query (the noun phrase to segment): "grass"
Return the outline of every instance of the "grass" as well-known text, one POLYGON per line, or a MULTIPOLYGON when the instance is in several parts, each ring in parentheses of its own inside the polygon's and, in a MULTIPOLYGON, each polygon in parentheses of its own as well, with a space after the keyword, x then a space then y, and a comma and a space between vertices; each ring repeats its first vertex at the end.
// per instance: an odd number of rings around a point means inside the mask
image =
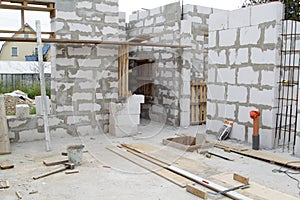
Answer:
MULTIPOLYGON (((20 84, 16 86, 15 90, 19 90, 27 94, 29 98, 34 99, 35 99, 35 96, 41 96, 40 85, 41 84, 33 84, 32 86, 26 85, 22 85, 20 84)), ((0 83, 0 94, 9 93, 13 91, 13 88, 11 86, 7 89, 2 86, 4 85, 0 83)), ((50 92, 50 87, 46 87, 46 95, 50 97, 51 93, 50 92)))

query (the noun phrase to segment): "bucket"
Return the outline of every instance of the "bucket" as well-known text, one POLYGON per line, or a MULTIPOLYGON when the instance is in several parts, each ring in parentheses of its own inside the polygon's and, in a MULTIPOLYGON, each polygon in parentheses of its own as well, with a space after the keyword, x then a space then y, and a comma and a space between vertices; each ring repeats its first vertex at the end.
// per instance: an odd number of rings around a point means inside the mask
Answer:
POLYGON ((84 147, 84 145, 72 145, 67 147, 68 157, 69 162, 75 163, 73 164, 77 166, 78 166, 82 164, 82 151, 84 147))

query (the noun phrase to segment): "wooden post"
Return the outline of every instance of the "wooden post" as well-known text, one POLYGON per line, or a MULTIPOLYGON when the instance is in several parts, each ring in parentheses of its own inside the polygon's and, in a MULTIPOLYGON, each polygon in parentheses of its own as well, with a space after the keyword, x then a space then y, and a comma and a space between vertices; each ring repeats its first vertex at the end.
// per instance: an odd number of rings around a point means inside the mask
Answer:
POLYGON ((41 93, 43 109, 44 128, 46 144, 46 149, 47 151, 51 151, 51 144, 49 131, 48 118, 48 111, 47 102, 45 85, 44 70, 43 61, 42 48, 41 29, 41 25, 39 20, 37 20, 36 23, 37 38, 38 52, 38 61, 40 76, 40 81, 41 93))
POLYGON ((0 95, 0 154, 9 154, 10 152, 10 143, 8 133, 8 128, 6 115, 5 106, 5 102, 4 95, 0 95))

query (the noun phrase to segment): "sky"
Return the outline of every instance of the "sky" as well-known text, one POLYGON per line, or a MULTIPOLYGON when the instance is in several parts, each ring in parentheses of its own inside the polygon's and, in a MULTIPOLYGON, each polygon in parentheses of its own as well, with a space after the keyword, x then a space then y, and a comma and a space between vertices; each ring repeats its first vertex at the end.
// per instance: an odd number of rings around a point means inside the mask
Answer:
MULTIPOLYGON (((134 11, 145 9, 149 9, 175 2, 177 2, 180 0, 149 0, 145 1, 139 0, 119 0, 119 10, 125 12, 126 12, 127 18, 134 11)), ((241 7, 244 1, 245 0, 183 0, 183 4, 191 4, 222 9, 229 10, 237 9, 241 7)), ((9 30, 16 30, 20 29, 21 25, 20 16, 20 11, 15 10, 11 10, 7 11, 7 10, 0 9, 0 29, 9 30)), ((35 29, 35 20, 39 19, 41 21, 41 25, 42 31, 51 31, 49 14, 43 12, 25 11, 25 22, 29 24, 33 28, 35 29)), ((0 34, 1 37, 10 37, 10 35, 6 35, 0 34)), ((0 48, 2 43, 0 41, 0 48)))

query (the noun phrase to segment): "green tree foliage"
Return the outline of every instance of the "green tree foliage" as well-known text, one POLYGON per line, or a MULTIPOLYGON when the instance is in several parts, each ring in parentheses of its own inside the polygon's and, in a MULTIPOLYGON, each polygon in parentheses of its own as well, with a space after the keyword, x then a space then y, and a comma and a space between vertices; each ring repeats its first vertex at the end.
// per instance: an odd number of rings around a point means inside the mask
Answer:
MULTIPOLYGON (((285 5, 285 19, 296 20, 300 20, 300 1, 298 0, 281 0, 285 5)), ((276 1, 277 0, 245 0, 243 4, 243 7, 251 6, 253 5, 265 3, 276 1)))

